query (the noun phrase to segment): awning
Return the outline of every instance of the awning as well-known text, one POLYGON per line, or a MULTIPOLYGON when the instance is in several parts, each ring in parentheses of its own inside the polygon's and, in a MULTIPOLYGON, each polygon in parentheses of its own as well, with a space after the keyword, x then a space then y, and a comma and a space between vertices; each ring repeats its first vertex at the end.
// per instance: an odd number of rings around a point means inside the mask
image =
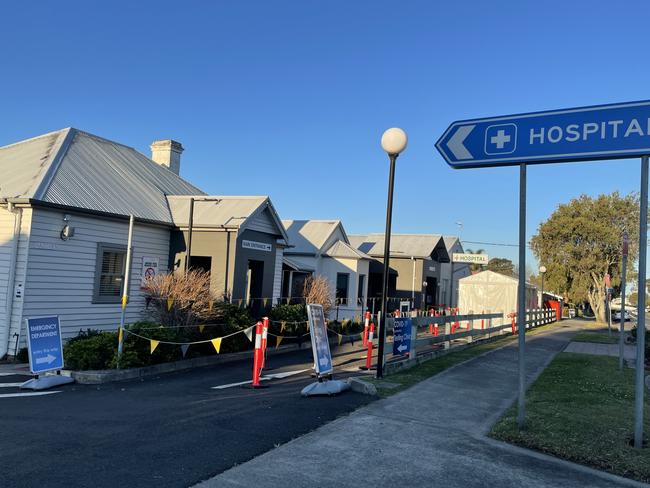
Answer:
POLYGON ((315 268, 311 265, 300 260, 296 258, 290 258, 285 255, 283 258, 283 264, 295 271, 306 272, 310 273, 315 271, 315 268))

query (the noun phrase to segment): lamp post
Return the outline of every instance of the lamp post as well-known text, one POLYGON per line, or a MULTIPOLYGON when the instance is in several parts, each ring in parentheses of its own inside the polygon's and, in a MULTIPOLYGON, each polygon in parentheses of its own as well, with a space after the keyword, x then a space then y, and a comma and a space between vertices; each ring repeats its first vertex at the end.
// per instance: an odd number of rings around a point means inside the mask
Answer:
POLYGON ((390 245, 394 182, 396 160, 400 153, 406 148, 408 140, 406 133, 401 128, 390 128, 383 133, 381 140, 381 145, 384 151, 388 154, 390 163, 387 204, 386 225, 384 239, 384 259, 383 280, 379 327, 377 370, 377 378, 383 377, 383 369, 384 349, 387 315, 387 300, 388 288, 390 245))
POLYGON ((540 308, 544 309, 544 276, 547 270, 548 269, 544 266, 540 266, 539 271, 541 275, 542 280, 541 289, 541 306, 540 308))

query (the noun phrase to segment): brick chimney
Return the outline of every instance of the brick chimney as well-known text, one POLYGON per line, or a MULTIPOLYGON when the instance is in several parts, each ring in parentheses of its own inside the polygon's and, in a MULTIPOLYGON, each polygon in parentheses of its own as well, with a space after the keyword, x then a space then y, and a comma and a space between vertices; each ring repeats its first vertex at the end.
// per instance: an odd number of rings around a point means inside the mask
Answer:
POLYGON ((181 154, 184 150, 180 142, 172 140, 157 140, 152 143, 150 147, 152 152, 151 159, 160 165, 165 167, 177 175, 180 175, 180 164, 181 154))

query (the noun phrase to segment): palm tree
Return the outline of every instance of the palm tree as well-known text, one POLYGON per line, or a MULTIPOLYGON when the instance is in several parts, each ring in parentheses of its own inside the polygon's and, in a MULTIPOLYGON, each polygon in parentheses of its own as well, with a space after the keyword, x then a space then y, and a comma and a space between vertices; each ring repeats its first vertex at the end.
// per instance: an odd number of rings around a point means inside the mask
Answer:
MULTIPOLYGON (((474 263, 472 263, 468 266, 470 266, 470 273, 475 274, 483 270, 484 266, 480 264, 474 263)), ((485 253, 485 250, 481 248, 482 249, 473 250, 468 248, 465 252, 469 254, 481 254, 485 253)))

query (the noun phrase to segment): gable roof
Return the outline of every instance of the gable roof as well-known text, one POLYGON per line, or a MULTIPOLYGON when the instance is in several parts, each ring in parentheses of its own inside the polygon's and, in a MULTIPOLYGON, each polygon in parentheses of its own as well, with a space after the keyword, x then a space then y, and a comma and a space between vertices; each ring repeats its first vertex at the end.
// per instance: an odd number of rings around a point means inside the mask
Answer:
POLYGON ((325 253, 325 255, 331 257, 353 259, 366 259, 370 260, 372 258, 366 254, 356 249, 350 245, 338 239, 325 253))
POLYGON ((286 230, 289 237, 289 243, 293 248, 285 250, 285 253, 300 254, 317 254, 324 251, 323 247, 335 231, 339 227, 347 243, 348 238, 340 220, 283 220, 282 223, 286 230))
MULTIPOLYGON (((460 243, 458 237, 454 236, 443 236, 442 238, 448 252, 449 253, 451 253, 453 248, 456 244, 457 242, 460 243)), ((461 246, 462 248, 462 243, 461 246)))
MULTIPOLYGON (((439 262, 449 262, 449 256, 444 241, 440 235, 415 234, 391 234, 390 251, 391 257, 399 257, 408 258, 412 257, 426 259, 433 257, 439 262)), ((350 244, 359 250, 373 257, 383 257, 384 249, 384 233, 379 234, 357 235, 350 235, 350 244)))
POLYGON ((72 128, 67 128, 0 148, 0 172, 3 176, 0 186, 0 200, 35 203, 39 202, 63 207, 123 216, 133 215, 138 219, 171 225, 172 219, 165 196, 171 194, 203 194, 200 190, 166 168, 159 165, 134 149, 130 147, 72 128))
MULTIPOLYGON (((243 230, 247 228, 253 230, 270 233, 286 241, 288 237, 284 227, 268 196, 216 196, 194 195, 195 201, 193 213, 193 228, 215 228, 243 230)), ((171 195, 166 197, 174 224, 181 229, 189 226, 190 196, 171 195)))

